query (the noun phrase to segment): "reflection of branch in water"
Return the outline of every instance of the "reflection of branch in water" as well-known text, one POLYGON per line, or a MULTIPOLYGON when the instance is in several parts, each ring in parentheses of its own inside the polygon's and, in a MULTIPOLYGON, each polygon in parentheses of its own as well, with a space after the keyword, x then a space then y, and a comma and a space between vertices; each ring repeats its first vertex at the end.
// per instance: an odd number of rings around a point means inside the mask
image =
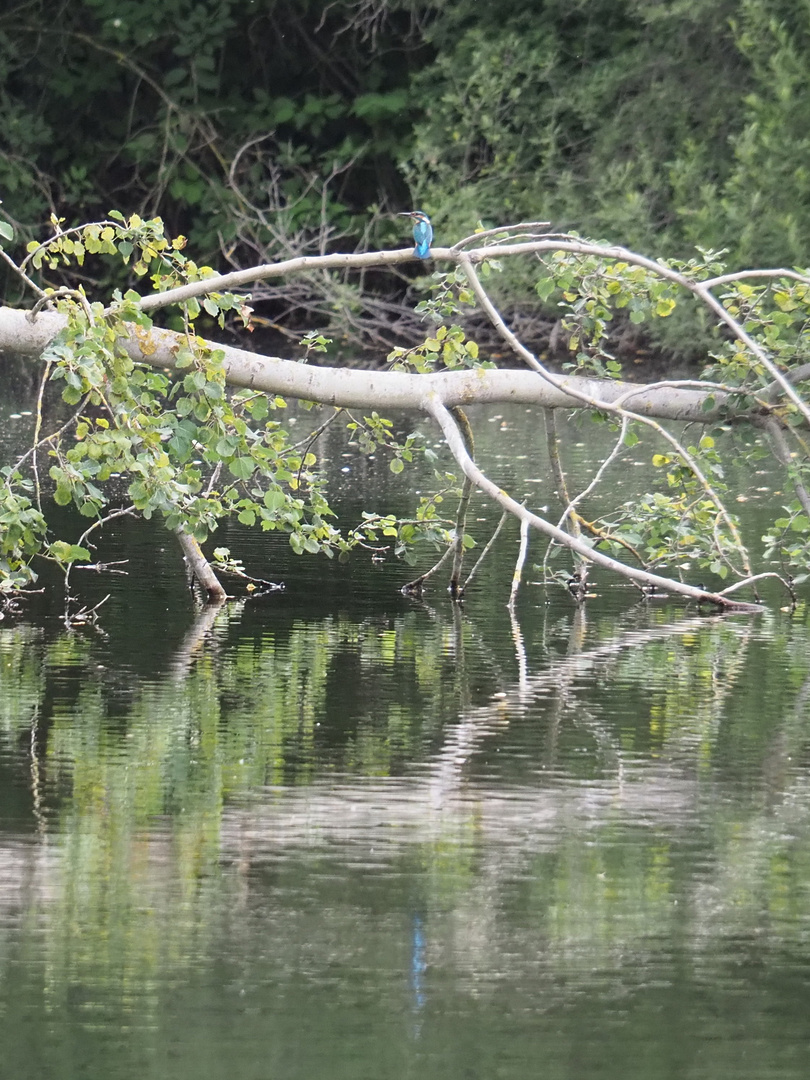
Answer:
POLYGON ((455 603, 452 610, 455 663, 454 670, 458 701, 460 710, 463 711, 470 707, 470 681, 467 675, 466 654, 464 636, 464 623, 461 604, 455 603))
MULTIPOLYGON (((479 665, 483 657, 491 669, 494 680, 501 686, 504 681, 504 673, 503 666, 496 654, 477 630, 475 621, 465 620, 463 625, 469 642, 475 645, 479 655, 479 665)), ((440 616, 437 610, 426 601, 423 595, 417 593, 407 594, 414 607, 424 612, 429 618, 432 623, 438 623, 440 616)), ((458 621, 457 612, 453 611, 454 622, 458 621)))
POLYGON ((778 727, 776 736, 768 754, 764 759, 763 770, 769 791, 769 808, 777 805, 785 799, 785 780, 795 768, 795 762, 806 746, 807 738, 807 728, 805 714, 810 696, 810 675, 803 683, 793 704, 790 717, 778 727))
MULTIPOLYGON (((415 1013, 420 1013, 425 1004, 424 975, 427 967, 426 958, 426 941, 422 916, 418 913, 414 913, 412 920, 411 984, 411 989, 413 997, 413 1008, 415 1013)), ((417 1039, 421 1037, 421 1021, 417 1020, 414 1029, 414 1035, 417 1039)))
MULTIPOLYGON (((675 761, 656 755, 627 764, 612 731, 576 697, 594 684, 583 679, 597 665, 632 651, 683 636, 723 628, 744 646, 751 634, 751 626, 716 617, 683 619, 665 625, 632 630, 584 652, 581 647, 584 624, 572 627, 571 647, 577 650, 482 707, 466 711, 449 732, 442 748, 425 771, 411 777, 319 782, 304 789, 276 789, 273 802, 247 812, 226 810, 222 833, 223 849, 252 850, 254 861, 287 845, 339 845, 348 858, 364 860, 371 849, 375 860, 386 859, 410 844, 480 844, 491 867, 526 863, 535 851, 548 850, 580 823, 614 820, 618 808, 625 820, 651 826, 678 827, 693 821, 700 809, 698 779, 675 761), (485 740, 543 696, 553 697, 563 679, 567 697, 560 699, 560 709, 576 707, 576 721, 590 731, 601 753, 611 758, 612 773, 582 784, 507 784, 469 775, 469 764, 485 740)), ((744 667, 742 648, 734 651, 735 666, 744 667)))
MULTIPOLYGON (((808 675, 797 693, 788 718, 783 711, 771 751, 762 762, 766 796, 764 803, 756 798, 756 812, 747 817, 741 827, 722 831, 712 862, 714 870, 710 882, 698 881, 691 904, 702 934, 713 938, 719 931, 728 934, 728 924, 736 927, 747 915, 745 900, 754 897, 760 944, 764 945, 772 933, 777 940, 784 929, 779 917, 795 903, 799 911, 806 907, 806 886, 800 872, 806 864, 803 854, 810 831, 810 776, 804 763, 807 746, 807 708, 810 697, 810 679, 808 675), (762 919, 762 904, 773 888, 773 902, 767 919, 762 919), (791 864, 790 880, 785 871, 791 864)), ((796 924, 796 932, 804 948, 806 919, 801 917, 796 924)))
MULTIPOLYGON (((520 523, 520 539, 519 550, 513 575, 508 606, 510 610, 514 609, 516 598, 522 578, 522 574, 528 550, 529 530, 529 524, 526 519, 522 519, 520 523)), ((520 504, 525 506, 525 503, 520 504)))
MULTIPOLYGON (((561 723, 571 704, 569 694, 575 674, 562 672, 557 681, 548 723, 548 742, 546 763, 547 767, 553 767, 556 763, 557 744, 561 723)), ((568 658, 579 655, 584 642, 587 624, 586 608, 580 603, 574 610, 568 641, 568 658)))
MULTIPOLYGON (((745 643, 751 635, 751 628, 740 628, 739 622, 730 622, 723 616, 694 617, 655 627, 631 631, 587 651, 578 651, 552 663, 543 673, 527 678, 526 682, 499 694, 492 703, 467 712, 450 732, 444 747, 438 755, 431 770, 433 790, 430 803, 435 806, 462 785, 464 768, 481 741, 509 722, 511 718, 524 715, 532 701, 543 694, 558 695, 562 684, 569 696, 560 700, 567 709, 574 707, 570 695, 575 692, 575 683, 597 664, 631 649, 636 649, 666 638, 706 629, 715 625, 727 625, 745 643)), ((580 650, 585 623, 580 621, 573 624, 570 647, 580 650)), ((620 757, 614 738, 598 723, 597 740, 600 745, 610 745, 620 757)), ((739 670, 743 668, 741 647, 735 655, 739 670)), ((581 724, 587 715, 583 709, 576 713, 581 724)), ((597 723, 591 720, 588 727, 597 723)))
MULTIPOLYGON (((527 686, 528 668, 525 645, 521 629, 514 606, 510 603, 507 607, 510 620, 512 639, 514 643, 518 670, 518 684, 521 695, 527 686)), ((505 696, 501 693, 500 697, 505 696)))
POLYGON ((30 768, 33 814, 37 824, 37 832, 41 840, 45 840, 45 822, 42 805, 42 790, 40 757, 38 749, 39 729, 39 702, 37 702, 31 722, 30 741, 30 768))
POLYGON ((232 619, 240 614, 246 600, 231 601, 229 604, 224 598, 218 601, 212 601, 200 608, 192 624, 172 659, 169 668, 175 679, 182 679, 188 674, 195 661, 201 653, 206 643, 212 636, 212 631, 217 623, 229 624, 232 619))

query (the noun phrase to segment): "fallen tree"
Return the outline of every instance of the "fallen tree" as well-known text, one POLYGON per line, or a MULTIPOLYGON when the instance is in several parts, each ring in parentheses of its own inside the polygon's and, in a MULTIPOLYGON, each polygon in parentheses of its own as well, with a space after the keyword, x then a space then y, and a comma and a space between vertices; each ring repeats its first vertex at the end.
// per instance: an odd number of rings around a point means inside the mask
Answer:
MULTIPOLYGON (((304 363, 214 343, 198 334, 198 322, 237 320, 250 329, 249 295, 238 292, 273 277, 396 266, 414 258, 411 249, 298 258, 220 275, 186 257, 183 239, 167 240, 160 221, 111 215, 110 220, 56 232, 18 262, 4 249, 1 256, 31 290, 32 309, 0 308, 0 348, 33 358, 40 370, 32 445, 2 472, 0 580, 5 596, 32 587, 36 558, 54 559, 65 571, 91 560, 90 535, 114 515, 159 513, 176 536, 209 599, 222 599, 226 592, 200 546, 224 516, 234 513, 244 524, 287 531, 294 551, 346 555, 354 546, 384 546, 414 564, 419 543, 444 551, 441 560, 409 585, 416 589, 451 555, 450 591, 461 596, 463 551, 476 543, 466 529, 466 511, 473 485, 552 543, 551 554, 568 550, 574 566, 548 575, 584 598, 588 568, 595 564, 624 576, 644 591, 661 590, 726 608, 753 607, 738 600, 739 591, 765 577, 777 577, 792 596, 809 563, 810 501, 805 485, 810 407, 802 388, 809 374, 807 323, 810 312, 810 276, 791 268, 728 274, 710 252, 688 263, 656 261, 618 247, 546 232, 541 222, 478 233, 431 253, 437 269, 418 311, 428 327, 424 340, 388 353, 386 369, 370 371, 305 362, 328 344, 316 334, 307 335, 304 363), (464 476, 455 520, 440 518, 437 498, 423 495, 412 518, 368 513, 349 530, 335 527, 316 456, 318 438, 330 423, 346 422, 360 453, 383 448, 395 473, 428 449, 415 433, 400 438, 380 411, 405 410, 434 418, 464 476), (555 520, 547 520, 498 489, 476 460, 465 405, 511 402, 535 406, 546 422, 551 466, 561 507, 555 520), (719 330, 711 367, 699 379, 627 384, 606 347, 608 329, 617 315, 635 323, 668 316, 688 294, 709 311, 719 330), (779 560, 780 570, 755 571, 731 511, 716 434, 717 425, 762 431, 794 494, 765 537, 765 557, 779 560), (537 292, 559 306, 572 360, 562 375, 553 372, 517 338, 494 305, 485 282, 504 258, 529 258, 537 265, 537 292), (568 492, 554 418, 557 409, 586 410, 613 425, 617 441, 586 490, 568 492), (584 514, 586 502, 643 427, 661 444, 652 458, 663 487, 594 521, 584 514), (154 291, 116 293, 106 305, 87 296, 85 287, 48 289, 48 270, 81 265, 89 257, 118 256, 131 263, 135 279, 150 277, 154 291), (463 328, 463 311, 481 310, 524 368, 499 368, 484 359, 463 328), (57 504, 72 504, 93 523, 73 541, 53 538, 45 513, 44 457, 51 459, 46 482, 57 504), (332 410, 295 443, 279 417, 289 397, 332 410), (722 587, 712 590, 682 580, 687 565, 716 575, 722 587), (183 329, 159 328, 153 320, 167 309, 183 329), (120 490, 123 477, 129 502, 115 506, 110 487, 120 490), (54 409, 52 385, 62 385, 62 402, 54 409)), ((219 551, 214 567, 244 574, 227 552, 219 551)), ((10 226, 0 223, 5 244, 13 239, 10 226)), ((444 488, 458 485, 438 470, 444 488)))

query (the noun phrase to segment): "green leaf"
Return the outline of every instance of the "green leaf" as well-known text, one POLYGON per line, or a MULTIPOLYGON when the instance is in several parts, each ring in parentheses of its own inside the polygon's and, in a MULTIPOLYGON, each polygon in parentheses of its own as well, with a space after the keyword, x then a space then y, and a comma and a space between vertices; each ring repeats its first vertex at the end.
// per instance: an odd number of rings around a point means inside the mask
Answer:
POLYGON ((370 122, 383 121, 391 117, 397 118, 401 116, 408 104, 408 92, 404 89, 398 89, 384 93, 369 93, 360 95, 354 99, 351 111, 358 117, 370 122))
POLYGON ((14 231, 12 226, 7 222, 0 220, 0 238, 1 238, 7 241, 13 241, 14 237, 14 231))
POLYGON ((542 300, 546 302, 556 289, 556 283, 553 278, 542 278, 537 283, 535 287, 536 291, 542 300))
POLYGON ((269 411, 267 399, 264 395, 252 399, 246 406, 250 414, 255 421, 260 421, 268 415, 269 411))
POLYGON ((232 475, 238 479, 243 480, 247 480, 253 473, 257 465, 251 457, 239 457, 229 463, 228 468, 232 475))
POLYGON ((285 97, 278 97, 273 101, 272 114, 272 122, 277 125, 285 123, 292 119, 296 114, 296 107, 292 99, 285 97))
POLYGON ((220 457, 225 458, 231 457, 234 453, 238 445, 238 441, 236 437, 232 436, 224 436, 217 441, 215 449, 216 454, 220 457))
POLYGON ((399 458, 394 458, 390 463, 389 467, 391 472, 395 474, 401 473, 404 469, 404 465, 403 461, 399 458))
POLYGON ((271 489, 264 494, 263 501, 265 506, 269 510, 273 512, 277 511, 286 504, 287 499, 283 491, 279 489, 271 489))
POLYGON ((91 557, 89 550, 78 545, 68 543, 64 541, 55 541, 49 547, 49 553, 61 563, 71 563, 77 561, 89 561, 91 557))
POLYGON ((193 393, 202 390, 206 384, 206 377, 204 372, 197 370, 186 375, 183 381, 184 390, 188 393, 193 393))

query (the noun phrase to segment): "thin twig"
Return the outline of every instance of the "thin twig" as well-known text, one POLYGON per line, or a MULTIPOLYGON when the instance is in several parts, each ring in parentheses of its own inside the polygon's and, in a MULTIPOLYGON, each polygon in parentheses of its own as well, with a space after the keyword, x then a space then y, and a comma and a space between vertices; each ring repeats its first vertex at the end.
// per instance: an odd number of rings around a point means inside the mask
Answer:
POLYGON ((450 250, 459 251, 467 247, 472 243, 478 243, 489 238, 508 237, 512 240, 516 239, 515 234, 524 230, 541 229, 548 227, 551 223, 547 221, 541 222, 520 222, 514 225, 480 231, 470 235, 455 243, 450 250))
POLYGON ((797 597, 792 585, 788 580, 781 575, 775 572, 762 572, 746 580, 737 582, 721 591, 718 595, 722 596, 726 596, 759 580, 770 578, 778 580, 788 593, 794 605, 797 601, 797 597))
POLYGON ((434 574, 438 571, 441 567, 454 552, 454 545, 450 544, 436 563, 427 571, 415 579, 403 585, 401 591, 404 593, 421 593, 423 584, 434 574))
POLYGON ((508 512, 504 511, 490 539, 485 546, 472 568, 464 583, 464 591, 466 592, 470 585, 484 559, 493 546, 502 528, 509 516, 508 512))
MULTIPOLYGON (((92 532, 103 527, 111 521, 123 516, 133 516, 136 509, 134 505, 115 510, 93 522, 78 539, 77 546, 83 546, 92 532)), ((70 601, 69 582, 73 563, 68 563, 65 570, 65 577, 64 584, 66 604, 70 601)), ((93 545, 88 544, 91 548, 93 545)))
MULTIPOLYGON (((572 503, 559 453, 559 438, 556 425, 556 418, 553 410, 544 409, 544 418, 548 454, 559 500, 566 509, 558 523, 558 527, 572 533, 577 539, 581 538, 580 522, 577 515, 569 514, 572 503)), ((574 560, 576 568, 575 575, 581 587, 580 591, 584 591, 587 564, 574 552, 574 560)), ((551 543, 546 548, 543 563, 543 573, 545 578, 547 563, 551 549, 551 543)))
POLYGON ((45 291, 36 284, 24 271, 22 267, 25 265, 25 260, 20 267, 15 262, 1 246, 0 248, 0 256, 34 293, 43 299, 46 295, 45 291))
POLYGON ((305 439, 290 448, 294 451, 302 446, 304 447, 299 467, 296 478, 296 490, 300 490, 301 479, 307 456, 311 447, 319 437, 344 410, 338 408, 330 417, 305 439))
POLYGON ((89 392, 82 400, 69 419, 50 435, 46 436, 27 450, 15 463, 14 468, 17 471, 25 462, 30 457, 42 446, 57 439, 69 428, 76 423, 84 410, 89 397, 89 392))
POLYGON ((509 602, 507 606, 510 611, 514 610, 517 595, 522 578, 522 574, 528 550, 529 528, 529 521, 526 517, 522 517, 520 523, 520 541, 518 554, 512 579, 509 602))
POLYGON ((587 560, 644 585, 685 596, 698 601, 713 603, 721 607, 734 606, 737 610, 760 611, 754 604, 732 604, 725 598, 715 593, 623 564, 579 540, 536 515, 515 500, 488 478, 467 454, 462 437, 450 413, 435 393, 426 395, 423 404, 425 411, 432 415, 443 432, 449 448, 459 465, 478 487, 502 507, 522 521, 526 519, 532 527, 580 554, 587 560))
POLYGON ((319 437, 337 418, 344 410, 342 408, 338 408, 321 425, 297 443, 292 445, 290 449, 295 451, 305 446, 304 457, 311 446, 319 437))
POLYGON ((37 395, 35 428, 31 450, 32 454, 32 469, 34 477, 36 502, 38 509, 42 512, 40 482, 38 468, 37 450, 42 423, 42 405, 45 387, 49 378, 52 365, 52 361, 48 359, 45 364, 37 395))
MULTIPOLYGON (((606 471, 624 449, 624 441, 630 420, 627 416, 623 416, 619 435, 610 454, 604 460, 591 481, 579 494, 569 501, 562 516, 558 522, 558 528, 564 528, 567 518, 571 517, 572 522, 576 523, 578 530, 581 529, 582 522, 579 514, 574 514, 575 509, 581 501, 597 487, 606 471)), ((546 575, 552 544, 549 544, 546 549, 542 566, 544 578, 546 575)), ((596 532, 595 528, 590 523, 586 523, 590 532, 596 532)), ((580 535, 579 530, 575 535, 580 535)), ((643 561, 639 560, 643 566, 643 561)))
POLYGON ((71 616, 66 608, 63 617, 63 621, 68 630, 73 629, 76 625, 87 624, 95 624, 96 620, 96 616, 99 608, 109 600, 111 594, 109 594, 91 608, 84 607, 71 616))
MULTIPOLYGON (((465 476, 456 516, 453 565, 451 574, 450 587, 451 596, 455 599, 460 599, 463 595, 463 588, 460 584, 461 573, 464 553, 464 540, 468 507, 473 487, 472 481, 465 476)), ((472 429, 467 416, 463 409, 455 406, 451 411, 464 439, 466 449, 470 457, 474 459, 474 441, 472 429)))
MULTIPOLYGON (((39 252, 47 249, 56 241, 63 237, 68 236, 74 233, 82 233, 87 229, 97 225, 100 228, 110 227, 115 228, 120 228, 120 223, 109 220, 101 220, 103 221, 87 223, 63 230, 59 228, 56 233, 33 249, 25 257, 20 265, 21 272, 26 266, 39 252)), ((43 290, 37 290, 40 292, 44 295, 43 290)))
POLYGON ((769 417, 762 425, 770 440, 774 455, 782 466, 787 470, 797 498, 805 513, 810 517, 810 495, 796 472, 788 442, 780 425, 775 417, 769 417))
POLYGON ((755 278, 785 278, 810 284, 810 277, 793 270, 778 269, 751 269, 722 275, 705 280, 701 283, 704 288, 711 289, 733 282, 755 278))
MULTIPOLYGON (((553 375, 519 339, 507 325, 484 288, 474 268, 469 254, 461 252, 459 260, 478 299, 492 323, 504 339, 527 364, 533 370, 558 389, 569 393, 591 407, 620 416, 626 416, 649 427, 672 446, 681 457, 719 511, 734 539, 743 564, 743 573, 750 576, 751 570, 747 552, 737 528, 719 496, 693 457, 673 435, 650 417, 624 409, 622 401, 637 392, 635 388, 628 390, 616 401, 608 402, 573 388, 568 380, 553 375)), ((676 274, 678 281, 691 288, 687 280, 676 274)), ((639 257, 643 266, 650 261, 639 257)), ((660 272, 666 267, 658 267, 660 272)))

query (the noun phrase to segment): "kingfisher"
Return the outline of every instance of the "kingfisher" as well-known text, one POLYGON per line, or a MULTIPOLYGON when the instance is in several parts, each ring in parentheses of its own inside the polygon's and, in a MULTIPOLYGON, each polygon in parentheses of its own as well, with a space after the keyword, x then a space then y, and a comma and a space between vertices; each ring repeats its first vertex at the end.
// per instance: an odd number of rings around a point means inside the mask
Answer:
POLYGON ((396 216, 407 216, 413 220, 413 235, 415 243, 414 256, 426 260, 430 258, 430 245, 433 239, 433 229, 428 215, 419 209, 411 212, 400 213, 396 216))

